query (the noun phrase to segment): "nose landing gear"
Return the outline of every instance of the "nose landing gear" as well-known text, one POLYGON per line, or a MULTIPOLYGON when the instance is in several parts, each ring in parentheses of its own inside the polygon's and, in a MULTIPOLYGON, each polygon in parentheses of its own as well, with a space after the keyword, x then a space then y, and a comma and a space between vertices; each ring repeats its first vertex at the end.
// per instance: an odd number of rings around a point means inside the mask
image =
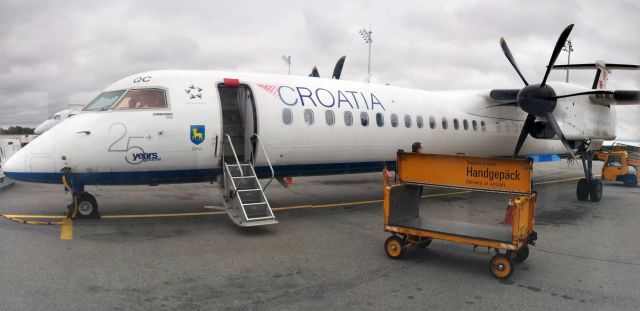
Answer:
MULTIPOLYGON (((100 215, 98 211, 98 206, 97 201, 94 196, 87 192, 82 192, 74 194, 77 206, 76 217, 82 219, 99 219, 100 215)), ((68 215, 73 215, 73 211, 74 207, 72 203, 67 206, 68 215)))
POLYGON ((588 144, 582 143, 578 149, 578 153, 580 154, 583 166, 585 177, 580 179, 577 184, 576 193, 578 201, 586 201, 589 197, 592 202, 598 202, 602 199, 603 186, 600 179, 594 179, 592 172, 593 152, 588 151, 588 144))
POLYGON ((65 187, 65 191, 71 192, 72 196, 72 203, 67 205, 67 214, 70 219, 76 217, 82 219, 99 219, 100 215, 98 211, 98 206, 96 198, 89 193, 84 191, 84 185, 80 183, 76 183, 72 178, 70 168, 65 168, 61 171, 63 174, 62 180, 65 187))

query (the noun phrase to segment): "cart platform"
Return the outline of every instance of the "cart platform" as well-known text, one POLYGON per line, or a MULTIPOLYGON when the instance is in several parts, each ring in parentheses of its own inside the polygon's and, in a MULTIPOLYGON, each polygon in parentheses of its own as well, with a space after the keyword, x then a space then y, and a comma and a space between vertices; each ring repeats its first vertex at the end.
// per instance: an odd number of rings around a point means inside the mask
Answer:
POLYGON ((411 229, 428 231, 436 233, 451 235, 469 238, 474 238, 504 243, 511 243, 512 239, 512 230, 511 226, 507 227, 496 226, 481 224, 467 223, 463 222, 439 219, 428 219, 417 217, 388 225, 407 228, 411 229))

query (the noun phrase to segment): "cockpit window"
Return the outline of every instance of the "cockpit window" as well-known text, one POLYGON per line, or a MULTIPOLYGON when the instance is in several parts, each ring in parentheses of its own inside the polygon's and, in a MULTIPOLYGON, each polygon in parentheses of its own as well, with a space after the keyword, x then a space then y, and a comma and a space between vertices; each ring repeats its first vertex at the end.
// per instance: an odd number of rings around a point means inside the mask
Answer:
POLYGON ((83 109, 83 111, 91 111, 104 110, 108 109, 121 97, 125 90, 120 90, 116 91, 103 92, 86 106, 83 109))
POLYGON ((118 110, 127 109, 142 109, 165 108, 167 107, 166 97, 164 91, 159 89, 131 89, 121 98, 114 108, 118 110))
POLYGON ((54 120, 60 120, 61 116, 59 115, 55 115, 53 119, 54 120))

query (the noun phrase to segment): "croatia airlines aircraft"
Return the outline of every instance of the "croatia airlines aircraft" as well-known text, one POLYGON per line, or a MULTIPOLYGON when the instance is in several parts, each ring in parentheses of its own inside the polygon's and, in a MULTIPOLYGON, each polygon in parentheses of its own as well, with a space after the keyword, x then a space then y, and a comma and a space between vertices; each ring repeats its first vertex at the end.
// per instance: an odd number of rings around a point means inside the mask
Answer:
POLYGON ((254 178, 371 172, 395 166, 395 150, 409 148, 413 142, 421 142, 425 153, 458 154, 501 157, 538 154, 581 154, 585 164, 585 178, 578 183, 578 199, 599 201, 603 190, 600 181, 592 178, 589 151, 616 137, 615 105, 638 104, 638 91, 617 91, 605 89, 607 73, 612 69, 639 69, 630 65, 582 64, 580 68, 591 67, 598 70, 596 80, 599 87, 588 88, 573 84, 545 81, 573 25, 569 25, 559 38, 542 83, 530 85, 520 72, 505 41, 501 39, 503 51, 526 85, 523 89, 426 91, 332 79, 209 71, 154 71, 132 75, 112 84, 84 108, 83 112, 45 132, 11 158, 5 165, 5 174, 13 179, 30 182, 60 183, 63 173, 69 176, 78 199, 79 214, 86 217, 97 216, 97 203, 94 197, 84 191, 84 185, 131 185, 215 181, 220 183, 227 210, 234 221, 241 225, 275 223, 261 184, 254 178))

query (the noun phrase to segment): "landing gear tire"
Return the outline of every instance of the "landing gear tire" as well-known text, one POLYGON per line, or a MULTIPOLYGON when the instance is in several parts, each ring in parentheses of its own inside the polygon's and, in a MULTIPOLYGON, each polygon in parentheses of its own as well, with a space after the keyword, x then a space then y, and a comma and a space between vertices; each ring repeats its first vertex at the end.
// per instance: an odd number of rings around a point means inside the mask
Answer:
POLYGON ((585 178, 582 178, 578 181, 576 190, 577 198, 580 201, 585 201, 588 199, 589 195, 589 184, 586 180, 585 178))
POLYGON ((602 196, 603 186, 601 180, 597 179, 593 179, 591 183, 589 191, 590 198, 592 202, 598 202, 601 200, 602 196))
POLYGON ((86 192, 82 192, 76 195, 77 207, 76 217, 82 219, 96 219, 100 218, 98 211, 98 206, 97 201, 94 196, 86 192))
POLYGON ((510 253, 513 262, 517 263, 521 263, 525 261, 528 257, 529 253, 529 249, 526 245, 518 250, 510 253))
POLYGON ((623 182, 626 187, 636 187, 638 184, 638 179, 636 175, 632 174, 628 174, 623 177, 623 182))
POLYGON ((390 236, 385 242, 385 251, 388 256, 393 259, 400 259, 404 253, 405 249, 405 243, 403 240, 396 236, 390 236))
POLYGON ((493 256, 490 262, 490 270, 494 277, 501 279, 506 279, 512 274, 513 270, 513 263, 510 257, 506 255, 502 254, 497 254, 493 256))

